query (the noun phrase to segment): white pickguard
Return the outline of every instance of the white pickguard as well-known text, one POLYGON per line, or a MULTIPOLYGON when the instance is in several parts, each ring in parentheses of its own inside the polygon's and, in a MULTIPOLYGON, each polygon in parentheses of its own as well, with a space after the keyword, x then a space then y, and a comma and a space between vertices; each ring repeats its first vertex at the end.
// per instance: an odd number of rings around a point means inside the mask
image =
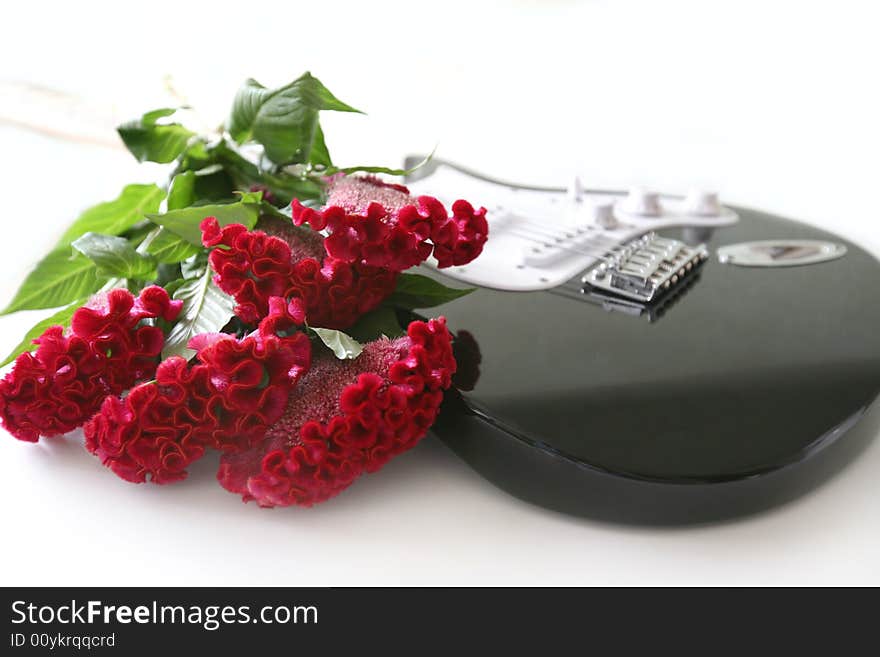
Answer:
POLYGON ((441 162, 432 174, 407 184, 413 194, 435 196, 449 207, 456 199, 468 199, 475 207, 486 206, 490 229, 489 238, 480 257, 468 265, 444 269, 442 273, 468 284, 511 291, 532 291, 553 288, 566 282, 596 264, 598 256, 608 250, 649 232, 663 228, 687 226, 710 228, 734 224, 739 218, 732 210, 723 207, 717 216, 698 216, 686 214, 681 199, 662 198, 662 214, 658 217, 644 217, 625 212, 622 207, 623 193, 589 193, 577 204, 564 192, 534 191, 491 182, 471 176, 441 162), (592 201, 615 199, 614 213, 619 223, 615 229, 604 229, 593 223, 591 209, 592 201))

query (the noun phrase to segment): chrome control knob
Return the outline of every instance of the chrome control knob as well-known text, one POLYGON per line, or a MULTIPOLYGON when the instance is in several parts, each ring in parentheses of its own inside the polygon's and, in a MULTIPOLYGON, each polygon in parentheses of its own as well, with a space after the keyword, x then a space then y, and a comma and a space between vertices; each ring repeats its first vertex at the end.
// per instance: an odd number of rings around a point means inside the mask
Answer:
POLYGON ((645 217, 659 217, 662 213, 662 208, 660 202, 658 193, 637 187, 631 189, 627 197, 623 202, 622 207, 627 213, 645 217))
POLYGON ((596 200, 592 205, 591 209, 593 222, 600 227, 607 230, 614 230, 618 225, 618 220, 614 213, 614 204, 612 200, 596 200))
POLYGON ((692 189, 686 197, 684 204, 684 210, 688 215, 706 217, 716 217, 721 214, 722 209, 717 192, 698 189, 692 189))

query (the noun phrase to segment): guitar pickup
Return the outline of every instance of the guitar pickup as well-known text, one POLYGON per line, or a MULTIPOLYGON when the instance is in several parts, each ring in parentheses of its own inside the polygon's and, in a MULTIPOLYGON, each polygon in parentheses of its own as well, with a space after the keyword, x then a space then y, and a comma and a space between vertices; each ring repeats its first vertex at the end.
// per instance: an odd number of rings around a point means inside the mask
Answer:
POLYGON ((693 247, 678 240, 662 238, 654 233, 650 233, 609 251, 601 258, 602 262, 587 272, 582 279, 582 283, 593 288, 643 303, 651 303, 685 281, 708 259, 709 253, 705 245, 693 247))

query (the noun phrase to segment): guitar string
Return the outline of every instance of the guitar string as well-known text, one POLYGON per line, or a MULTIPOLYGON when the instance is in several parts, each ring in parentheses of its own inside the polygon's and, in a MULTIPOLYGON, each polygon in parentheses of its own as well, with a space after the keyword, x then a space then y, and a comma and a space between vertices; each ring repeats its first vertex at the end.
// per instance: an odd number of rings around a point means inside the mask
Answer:
MULTIPOLYGON (((508 227, 506 231, 514 234, 518 237, 526 241, 567 252, 594 258, 599 261, 606 263, 615 263, 616 259, 610 256, 615 250, 624 248, 625 244, 614 241, 613 245, 606 247, 599 247, 595 249, 583 249, 564 246, 560 244, 550 244, 546 239, 536 239, 528 234, 520 232, 513 228, 508 227)), ((630 261, 629 264, 640 271, 645 271, 646 267, 658 260, 663 261, 664 259, 658 254, 652 258, 652 263, 639 264, 637 261, 630 261)), ((613 238, 603 238, 609 240, 613 238)))
MULTIPOLYGON (((595 231, 599 229, 593 225, 588 223, 570 226, 561 226, 557 229, 547 227, 545 223, 526 219, 514 214, 516 223, 525 224, 535 229, 536 234, 542 232, 548 236, 557 237, 560 231, 562 231, 574 238, 573 233, 577 231, 595 231)), ((503 206, 496 206, 495 212, 499 212, 503 211, 503 206)))
POLYGON ((543 238, 537 238, 527 233, 524 233, 514 228, 507 228, 506 233, 514 235, 523 240, 532 244, 536 244, 551 249, 556 249, 581 255, 599 258, 605 258, 604 262, 610 260, 606 255, 614 249, 622 246, 618 242, 607 247, 598 246, 593 248, 587 247, 580 248, 558 244, 554 244, 543 238))
MULTIPOLYGON (((616 249, 623 248, 625 245, 611 237, 606 236, 601 233, 596 234, 600 229, 590 224, 584 224, 572 226, 562 226, 557 231, 542 224, 517 217, 516 223, 534 227, 534 232, 528 232, 517 225, 504 227, 506 231, 515 234, 519 237, 533 243, 571 253, 593 257, 602 262, 607 263, 615 262, 612 258, 606 256, 616 249), (560 242, 564 238, 560 236, 560 232, 569 239, 574 239, 579 235, 594 233, 588 239, 600 238, 608 242, 608 246, 599 246, 594 249, 586 250, 563 246, 560 242)), ((639 271, 644 271, 645 267, 632 262, 639 271)))
MULTIPOLYGON (((615 250, 624 248, 626 243, 622 243, 611 237, 595 232, 602 230, 591 224, 584 224, 572 226, 564 226, 557 229, 549 228, 544 224, 517 217, 516 224, 524 224, 535 228, 534 232, 528 232, 518 225, 508 226, 504 229, 529 242, 565 252, 591 257, 605 263, 612 263, 616 261, 608 255, 615 250), (598 246, 592 249, 573 248, 560 243, 563 238, 560 233, 569 239, 573 239, 580 235, 594 233, 588 239, 600 238, 607 242, 608 246, 598 246)), ((630 265, 635 269, 644 272, 647 267, 658 259, 659 255, 655 255, 652 259, 652 263, 641 265, 636 261, 631 261, 630 265)), ((503 210, 503 206, 496 206, 496 212, 503 210)))
MULTIPOLYGON (((580 234, 594 233, 598 230, 595 226, 588 224, 576 226, 566 226, 556 230, 546 228, 544 224, 517 217, 516 224, 526 224, 535 228, 534 234, 521 229, 518 225, 506 226, 504 230, 515 234, 519 237, 533 243, 542 245, 548 248, 557 248, 561 250, 597 258, 604 262, 610 262, 606 255, 615 248, 622 247, 620 243, 612 238, 597 235, 609 242, 609 246, 600 246, 586 250, 563 246, 558 242, 562 239, 560 232, 569 239, 574 239, 580 234)), ((503 206, 495 206, 495 212, 500 212, 504 210, 503 206)), ((588 239, 594 239, 593 235, 588 239)))
MULTIPOLYGON (((557 228, 549 227, 545 224, 518 217, 512 226, 506 226, 504 230, 517 230, 524 235, 528 235, 530 239, 545 241, 558 241, 564 238, 573 239, 580 234, 592 233, 607 240, 616 242, 615 238, 607 235, 602 228, 592 224, 564 225, 557 228), (526 224, 528 231, 520 228, 519 224, 526 224), (541 235, 547 236, 544 240, 541 235)), ((626 228, 635 228, 630 224, 621 223, 620 226, 626 228)), ((654 231, 646 230, 646 234, 654 231)))

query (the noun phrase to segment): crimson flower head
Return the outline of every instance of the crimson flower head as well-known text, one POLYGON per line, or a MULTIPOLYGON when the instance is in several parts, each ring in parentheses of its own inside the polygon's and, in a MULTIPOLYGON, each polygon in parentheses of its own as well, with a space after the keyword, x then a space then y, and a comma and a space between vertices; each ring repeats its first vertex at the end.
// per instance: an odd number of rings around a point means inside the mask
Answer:
POLYGON ((93 349, 107 356, 107 375, 112 390, 123 390, 129 387, 136 381, 153 376, 156 369, 156 357, 161 351, 164 341, 163 331, 158 326, 142 325, 142 320, 159 319, 171 322, 176 318, 182 307, 182 301, 170 299, 166 291, 157 285, 145 288, 137 298, 126 290, 116 289, 94 296, 87 305, 74 312, 71 321, 71 333, 90 342, 93 349))
POLYGON ((280 418, 286 407, 290 391, 308 369, 311 356, 310 342, 304 333, 281 336, 262 330, 240 340, 225 334, 197 335, 189 345, 197 350, 197 363, 191 365, 177 355, 162 362, 156 374, 156 381, 136 386, 125 398, 107 397, 100 410, 85 426, 86 447, 121 478, 133 482, 170 483, 186 477, 186 467, 211 448, 232 452, 250 448, 262 440, 267 428, 280 418))
POLYGON ((456 366, 445 318, 415 321, 409 325, 406 336, 392 340, 385 338, 366 344, 361 354, 353 360, 339 360, 326 350, 316 355, 311 368, 292 392, 282 417, 269 428, 263 442, 251 449, 223 455, 217 478, 225 488, 263 506, 313 505, 338 494, 363 473, 376 471, 391 458, 413 447, 426 433, 436 418, 443 396, 443 390, 449 387, 456 366))
POLYGON ((276 220, 262 218, 260 224, 265 230, 248 230, 244 225, 232 224, 221 228, 214 217, 208 217, 201 224, 204 245, 212 249, 209 259, 217 286, 235 298, 237 316, 246 323, 256 324, 269 314, 269 298, 298 299, 309 325, 327 328, 342 329, 349 327, 363 314, 375 308, 394 291, 397 277, 395 273, 380 268, 345 262, 325 255, 319 235, 276 220))
POLYGON ((144 323, 151 319, 174 320, 183 302, 171 300, 163 288, 152 286, 144 289, 137 298, 126 290, 116 289, 96 296, 85 306, 74 312, 69 333, 60 326, 51 327, 35 340, 36 352, 18 355, 13 369, 0 383, 0 416, 6 429, 17 438, 35 443, 39 437, 64 434, 80 426, 96 412, 105 396, 120 393, 136 382, 154 376, 164 341, 162 328, 144 323))
POLYGON ((304 206, 296 199, 291 203, 293 222, 297 225, 307 224, 315 231, 327 230, 329 234, 324 243, 327 254, 340 261, 386 268, 395 271, 402 271, 425 261, 433 253, 440 268, 469 263, 480 254, 488 236, 488 226, 485 207, 477 210, 466 200, 453 202, 451 217, 441 202, 430 196, 413 197, 405 186, 386 183, 373 176, 342 176, 331 181, 326 205, 321 211, 304 206))

